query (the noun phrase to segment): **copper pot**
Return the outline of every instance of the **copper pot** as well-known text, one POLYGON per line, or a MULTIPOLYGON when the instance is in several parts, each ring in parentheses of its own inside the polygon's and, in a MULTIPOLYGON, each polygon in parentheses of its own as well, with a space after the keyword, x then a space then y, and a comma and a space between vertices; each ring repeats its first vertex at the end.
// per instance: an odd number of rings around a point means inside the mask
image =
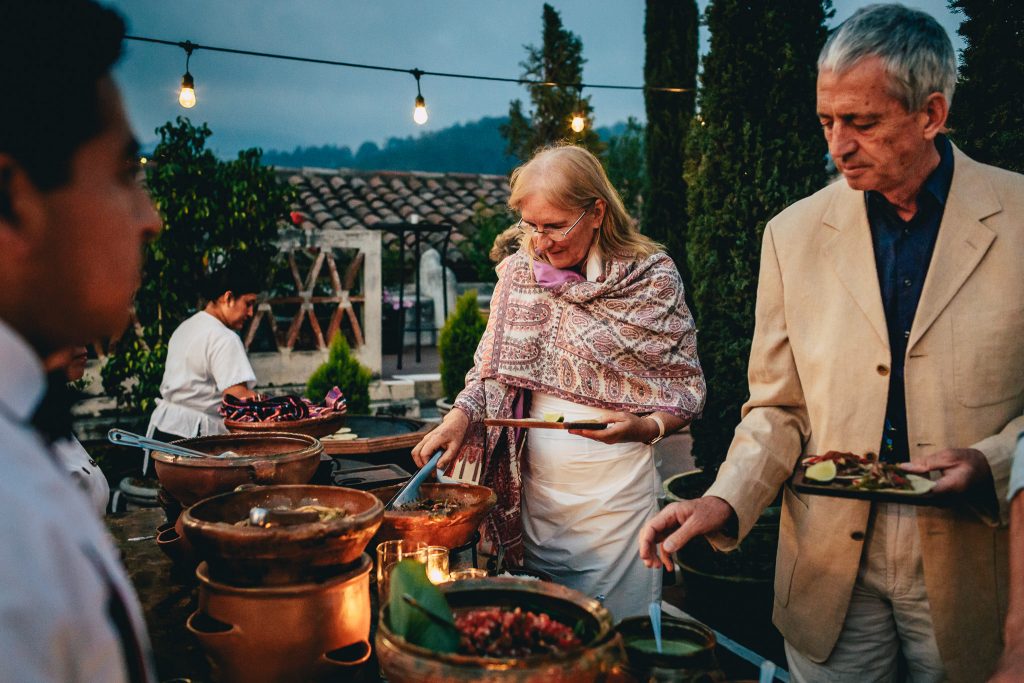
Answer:
POLYGON ((318 438, 332 434, 345 425, 346 417, 345 413, 332 412, 322 416, 293 420, 256 422, 243 422, 227 419, 223 420, 225 426, 231 433, 252 433, 283 432, 303 434, 318 438))
POLYGON ((411 644, 390 631, 388 607, 382 608, 376 636, 376 649, 382 672, 390 683, 420 682, 453 683, 485 682, 510 683, 584 683, 606 680, 621 668, 625 660, 621 638, 614 630, 610 613, 595 600, 579 592, 553 583, 519 579, 488 578, 461 580, 439 586, 455 612, 484 607, 521 608, 539 613, 543 612, 567 625, 581 624, 583 645, 580 649, 558 655, 547 654, 508 659, 440 653, 411 644))
POLYGON ((205 453, 216 454, 231 450, 242 457, 216 458, 191 458, 172 455, 158 451, 152 452, 156 474, 162 486, 183 506, 189 506, 205 498, 232 490, 242 484, 304 484, 310 481, 318 466, 323 448, 318 440, 306 435, 277 432, 261 434, 230 434, 201 437, 173 442, 205 453))
POLYGON ((305 485, 259 487, 227 493, 206 499, 188 508, 181 517, 185 534, 199 558, 207 561, 209 574, 214 580, 227 581, 234 585, 277 585, 319 579, 358 559, 380 525, 383 514, 383 504, 375 497, 366 492, 340 487, 305 485), (342 509, 347 515, 334 520, 268 528, 236 525, 239 521, 247 519, 251 507, 294 509, 306 505, 318 505, 342 509))
POLYGON ((200 642, 210 661, 214 676, 225 683, 288 683, 299 681, 345 680, 370 657, 369 635, 371 618, 369 592, 370 558, 364 553, 352 570, 329 581, 260 588, 244 588, 217 582, 210 578, 206 564, 201 564, 195 573, 200 582, 198 609, 187 619, 187 628, 200 642))
MULTIPOLYGON (((425 511, 413 511, 391 510, 386 511, 375 541, 398 540, 421 541, 429 545, 442 545, 450 549, 460 547, 469 542, 487 514, 497 501, 495 492, 485 486, 461 484, 422 484, 420 490, 420 497, 456 501, 460 504, 450 515, 432 515, 425 511)), ((385 503, 396 494, 401 484, 374 489, 369 491, 385 503)))

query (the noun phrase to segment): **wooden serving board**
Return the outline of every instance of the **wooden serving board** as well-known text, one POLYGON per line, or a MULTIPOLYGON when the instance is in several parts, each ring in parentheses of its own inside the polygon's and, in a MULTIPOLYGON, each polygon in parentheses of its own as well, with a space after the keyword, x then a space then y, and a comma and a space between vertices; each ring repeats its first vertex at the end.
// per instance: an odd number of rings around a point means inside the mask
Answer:
POLYGON ((948 496, 931 493, 916 493, 911 491, 885 490, 869 490, 857 489, 847 486, 830 483, 820 483, 805 479, 803 467, 798 467, 792 478, 793 489, 801 493, 851 499, 857 499, 878 502, 890 502, 914 505, 933 506, 941 507, 950 505, 950 500, 948 496))
POLYGON ((608 427, 608 423, 595 422, 589 421, 572 421, 556 422, 533 419, 507 419, 485 418, 484 422, 485 426, 524 428, 554 429, 563 430, 575 429, 586 430, 603 430, 608 427))

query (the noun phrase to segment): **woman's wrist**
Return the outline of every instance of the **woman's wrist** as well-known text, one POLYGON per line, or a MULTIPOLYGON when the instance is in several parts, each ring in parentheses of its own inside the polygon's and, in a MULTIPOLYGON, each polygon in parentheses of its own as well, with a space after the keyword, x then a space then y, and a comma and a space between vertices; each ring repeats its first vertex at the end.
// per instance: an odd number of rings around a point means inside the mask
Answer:
POLYGON ((643 420, 649 424, 647 432, 650 436, 642 441, 648 445, 653 445, 665 437, 665 423, 654 413, 644 416, 643 420))

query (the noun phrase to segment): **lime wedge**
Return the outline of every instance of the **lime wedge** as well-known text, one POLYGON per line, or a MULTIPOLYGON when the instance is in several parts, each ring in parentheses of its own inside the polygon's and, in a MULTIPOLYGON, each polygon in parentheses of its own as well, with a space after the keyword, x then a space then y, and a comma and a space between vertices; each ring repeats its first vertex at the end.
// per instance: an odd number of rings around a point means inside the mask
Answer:
POLYGON ((559 423, 564 421, 564 417, 561 413, 551 412, 547 412, 543 414, 543 420, 547 422, 559 422, 559 423))
POLYGON ((822 461, 808 467, 805 473, 805 479, 823 483, 827 483, 833 481, 837 474, 836 462, 830 461, 822 461))

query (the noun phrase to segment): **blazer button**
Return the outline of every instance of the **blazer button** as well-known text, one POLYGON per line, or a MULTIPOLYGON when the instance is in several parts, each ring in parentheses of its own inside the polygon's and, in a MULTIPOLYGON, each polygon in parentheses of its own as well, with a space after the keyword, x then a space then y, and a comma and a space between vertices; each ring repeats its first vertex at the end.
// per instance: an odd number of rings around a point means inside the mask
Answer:
POLYGON ((858 531, 853 531, 850 536, 852 540, 859 541, 864 540, 865 536, 864 532, 858 531))
POLYGON ((883 364, 879 364, 876 368, 877 373, 882 376, 888 375, 890 371, 888 366, 883 364))

